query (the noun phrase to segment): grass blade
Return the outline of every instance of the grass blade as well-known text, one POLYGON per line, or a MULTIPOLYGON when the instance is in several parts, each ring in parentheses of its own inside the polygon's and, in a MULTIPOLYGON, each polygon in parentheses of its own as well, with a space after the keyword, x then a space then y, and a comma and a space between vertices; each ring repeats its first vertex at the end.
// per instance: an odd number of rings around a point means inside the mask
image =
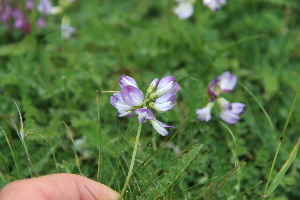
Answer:
POLYGON ((254 99, 261 109, 268 121, 268 122, 272 128, 273 130, 274 128, 273 122, 272 122, 270 117, 262 104, 259 100, 253 93, 249 88, 242 83, 240 81, 241 86, 247 91, 245 92, 248 92, 250 96, 254 99))
POLYGON ((278 173, 275 177, 273 181, 270 185, 268 189, 267 190, 266 194, 264 194, 265 197, 270 196, 275 190, 280 183, 285 174, 295 160, 297 155, 298 150, 300 143, 300 136, 296 145, 295 145, 288 158, 278 173))

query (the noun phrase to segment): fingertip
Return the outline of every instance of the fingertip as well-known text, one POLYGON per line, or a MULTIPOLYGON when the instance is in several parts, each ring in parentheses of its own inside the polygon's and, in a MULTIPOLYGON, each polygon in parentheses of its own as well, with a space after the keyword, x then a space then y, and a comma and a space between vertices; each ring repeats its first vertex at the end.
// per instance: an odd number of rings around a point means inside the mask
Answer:
POLYGON ((118 200, 120 196, 120 194, 114 190, 107 186, 103 184, 90 179, 82 176, 76 175, 72 175, 75 176, 76 181, 81 194, 88 199, 90 199, 87 197, 93 197, 99 200, 118 200))

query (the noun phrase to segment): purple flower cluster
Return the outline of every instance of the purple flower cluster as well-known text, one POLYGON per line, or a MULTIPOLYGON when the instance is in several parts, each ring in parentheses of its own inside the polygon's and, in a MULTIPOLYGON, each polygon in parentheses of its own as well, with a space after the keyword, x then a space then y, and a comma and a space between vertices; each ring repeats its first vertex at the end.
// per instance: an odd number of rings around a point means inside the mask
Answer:
MULTIPOLYGON (((53 6, 51 0, 39 0, 36 6, 34 0, 25 0, 24 4, 16 3, 16 1, 2 0, 4 2, 0 1, 0 17, 3 24, 7 27, 11 27, 11 26, 15 29, 19 29, 25 34, 30 32, 31 28, 29 17, 31 11, 36 8, 40 15, 36 21, 36 25, 40 27, 45 27, 47 24, 45 20, 45 15, 55 15, 63 12, 64 8, 65 8, 75 0, 59 0, 60 6, 53 6)), ((61 26, 62 36, 65 38, 70 38, 70 35, 75 32, 74 28, 69 25, 69 20, 64 20, 61 26)))
POLYGON ((147 122, 145 120, 149 120, 153 127, 157 132, 163 136, 169 135, 166 128, 174 128, 163 123, 157 120, 154 116, 152 110, 162 113, 168 110, 172 109, 176 102, 176 95, 179 89, 179 85, 178 84, 173 76, 168 76, 160 80, 156 78, 152 81, 148 89, 145 98, 142 91, 138 87, 136 81, 132 78, 128 76, 122 75, 119 80, 119 84, 121 89, 120 93, 115 93, 110 99, 111 104, 117 109, 119 113, 119 117, 127 116, 132 118, 136 113, 138 116, 139 124, 147 122))
POLYGON ((199 121, 203 121, 207 122, 212 119, 211 118, 211 111, 215 103, 216 102, 217 102, 221 109, 221 111, 220 115, 221 119, 230 124, 234 124, 239 120, 239 116, 243 113, 245 106, 245 104, 236 102, 232 103, 228 102, 225 98, 219 97, 223 93, 227 93, 231 92, 234 88, 237 82, 237 77, 229 72, 227 71, 210 82, 208 88, 208 96, 210 97, 209 102, 205 107, 201 109, 197 109, 196 112, 198 116, 199 121))
MULTIPOLYGON (((30 26, 29 20, 28 20, 26 15, 19 7, 14 5, 8 0, 3 0, 0 5, 0 15, 2 23, 6 26, 12 25, 13 28, 21 30, 22 32, 26 34, 26 33, 30 32, 31 27, 30 26)), ((29 11, 33 9, 33 4, 34 4, 32 0, 27 0, 23 6, 24 6, 27 11, 29 11)))

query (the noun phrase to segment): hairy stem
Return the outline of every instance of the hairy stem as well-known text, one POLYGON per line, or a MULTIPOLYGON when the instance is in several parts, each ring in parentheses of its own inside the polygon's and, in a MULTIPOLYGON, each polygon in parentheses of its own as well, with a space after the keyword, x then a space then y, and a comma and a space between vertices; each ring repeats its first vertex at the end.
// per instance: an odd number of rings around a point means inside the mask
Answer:
POLYGON ((133 171, 134 164, 135 160, 138 147, 139 140, 142 126, 142 124, 139 124, 136 137, 134 148, 130 164, 129 171, 127 175, 126 180, 123 187, 120 195, 119 200, 122 200, 126 190, 129 184, 130 179, 132 175, 133 171))

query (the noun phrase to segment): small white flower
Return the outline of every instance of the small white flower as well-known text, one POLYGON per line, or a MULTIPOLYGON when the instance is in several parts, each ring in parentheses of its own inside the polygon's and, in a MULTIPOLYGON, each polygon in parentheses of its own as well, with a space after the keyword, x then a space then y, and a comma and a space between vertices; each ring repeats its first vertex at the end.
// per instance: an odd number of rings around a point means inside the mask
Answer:
POLYGON ((206 107, 205 107, 201 109, 197 109, 196 112, 198 116, 199 121, 203 121, 207 122, 211 120, 211 111, 214 105, 214 104, 215 103, 211 102, 207 104, 206 107))
POLYGON ((69 18, 65 17, 63 17, 62 23, 60 27, 61 29, 61 33, 62 37, 66 39, 70 39, 71 35, 75 33, 76 32, 75 28, 70 25, 70 21, 69 18))
POLYGON ((178 0, 177 3, 178 1, 178 6, 173 9, 174 14, 176 14, 177 15, 179 19, 186 19, 193 15, 194 9, 193 2, 185 0, 178 0))
POLYGON ((39 4, 37 6, 38 11, 41 13, 45 14, 49 14, 53 15, 57 14, 61 12, 61 8, 57 6, 53 6, 50 0, 40 0, 39 4))
POLYGON ((220 7, 220 6, 225 4, 226 2, 226 0, 203 0, 203 4, 208 7, 213 11, 217 11, 220 7))

